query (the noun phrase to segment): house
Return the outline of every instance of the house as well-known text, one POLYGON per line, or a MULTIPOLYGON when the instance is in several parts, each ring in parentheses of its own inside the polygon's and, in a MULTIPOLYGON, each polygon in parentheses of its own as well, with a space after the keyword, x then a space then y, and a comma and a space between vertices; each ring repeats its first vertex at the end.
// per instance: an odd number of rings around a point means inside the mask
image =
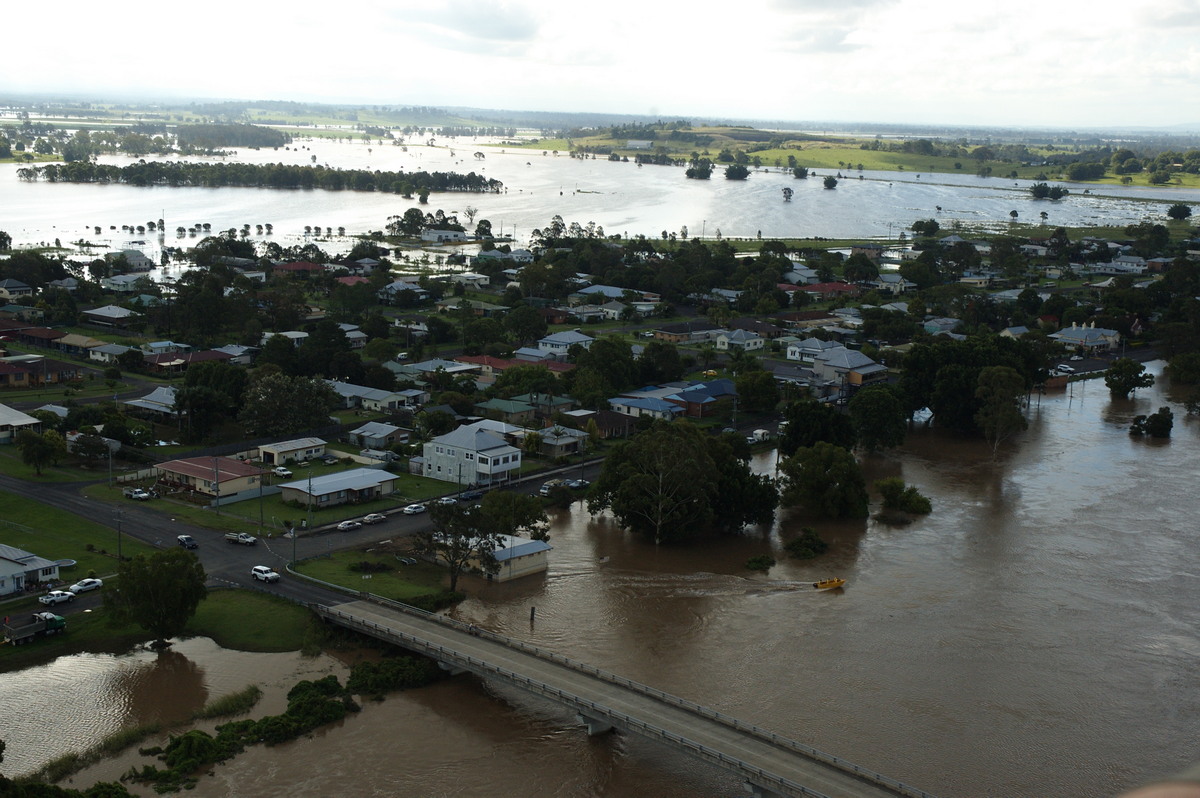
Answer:
POLYGON ((565 331, 548 335, 537 342, 538 349, 565 355, 571 346, 578 345, 587 350, 595 340, 593 338, 576 330, 577 331, 565 331))
POLYGON ((857 297, 862 293, 862 289, 858 286, 842 282, 827 282, 807 285, 803 290, 816 300, 823 301, 836 299, 840 297, 857 297))
POLYGON ((13 408, 0 404, 0 445, 13 443, 16 436, 20 431, 28 429, 39 433, 41 422, 37 419, 13 408))
POLYGON ((754 333, 768 340, 773 340, 778 338, 786 333, 786 329, 770 323, 747 317, 742 317, 729 322, 728 327, 731 330, 743 330, 754 333))
POLYGON ((329 507, 344 504, 354 504, 372 501, 392 494, 396 491, 398 476, 385 470, 370 468, 357 468, 307 479, 288 482, 280 484, 281 498, 284 502, 294 501, 305 507, 329 507))
POLYGON ((418 284, 403 280, 398 280, 382 287, 377 293, 381 302, 388 304, 410 305, 428 301, 432 295, 418 284))
POLYGON ((915 284, 907 280, 897 272, 884 272, 879 275, 875 282, 875 288, 881 291, 887 291, 893 294, 900 294, 904 293, 910 289, 915 288, 915 284))
POLYGON ((532 574, 548 571, 548 554, 552 549, 551 545, 543 540, 532 540, 501 534, 498 538, 499 545, 492 553, 498 567, 495 572, 486 574, 489 581, 504 582, 532 574))
POLYGON ((636 426, 634 418, 628 415, 608 410, 573 410, 563 412, 563 417, 576 428, 586 430, 590 422, 594 421, 600 437, 604 439, 626 438, 632 433, 636 426))
POLYGON ((76 278, 68 276, 68 277, 49 281, 46 285, 47 289, 60 289, 69 293, 74 293, 78 288, 79 282, 76 278))
POLYGON ((300 261, 276 264, 272 265, 272 274, 278 276, 301 277, 309 277, 321 274, 326 270, 323 265, 311 262, 300 261))
POLYGON ((507 432, 518 430, 496 422, 485 420, 460 427, 425 444, 423 448, 424 476, 465 485, 493 485, 505 482, 520 469, 522 452, 507 441, 504 436, 507 432))
POLYGON ((34 291, 30 286, 16 279, 8 278, 0 280, 0 298, 9 301, 22 297, 29 297, 33 295, 34 291))
POLYGON ((534 392, 513 396, 513 400, 526 403, 534 406, 537 415, 543 417, 550 417, 558 413, 573 409, 577 403, 573 398, 565 396, 555 396, 551 394, 534 392))
POLYGON ((151 271, 157 264, 141 251, 136 249, 124 249, 120 252, 118 257, 123 257, 130 271, 144 272, 151 271))
POLYGON ((398 443, 406 443, 409 437, 409 432, 398 426, 381 422, 368 422, 347 432, 347 437, 350 442, 363 448, 380 450, 389 448, 398 443))
POLYGON ((557 458, 577 453, 582 450, 588 437, 587 433, 576 429, 559 425, 553 425, 535 431, 540 440, 538 450, 541 455, 548 458, 557 458))
POLYGON ((716 341, 716 349, 720 351, 728 351, 736 349, 748 352, 764 349, 765 339, 755 333, 740 329, 736 329, 731 331, 718 334, 716 341))
POLYGON ((887 379, 887 367, 877 363, 859 351, 842 347, 821 353, 815 360, 812 369, 818 379, 839 385, 843 394, 849 389, 854 389, 887 379))
POLYGON ((173 421, 176 415, 175 404, 175 386, 159 386, 142 398, 122 401, 123 404, 132 411, 137 411, 141 414, 148 414, 159 417, 159 420, 168 421, 173 421))
POLYGON ((1090 325, 1081 326, 1073 322, 1071 328, 1066 328, 1047 336, 1060 342, 1066 347, 1092 353, 1114 350, 1120 346, 1121 336, 1119 331, 1103 328, 1096 328, 1094 320, 1090 325))
POLYGON ((1004 329, 999 334, 1001 337, 1014 338, 1014 339, 1022 337, 1031 331, 1025 326, 1013 326, 1004 329))
POLYGON ((467 235, 464 231, 458 230, 432 229, 422 230, 420 236, 422 241, 428 243, 464 243, 469 240, 467 235))
POLYGON ((74 333, 69 333, 54 341, 54 348, 62 353, 73 356, 88 357, 91 349, 104 344, 105 342, 91 337, 74 333))
MULTIPOLYGON (((665 400, 681 407, 684 415, 690 418, 701 418, 710 417, 716 413, 721 406, 721 400, 731 400, 736 398, 737 393, 734 383, 727 379, 716 379, 705 382, 693 383, 685 383, 674 392, 663 396, 665 400)), ((668 385, 669 389, 674 385, 668 385)))
POLYGON ((842 345, 832 341, 827 341, 815 338, 807 338, 788 346, 786 350, 786 359, 811 365, 820 354, 839 347, 842 345))
POLYGON ((492 318, 503 316, 510 308, 506 306, 499 305, 477 300, 470 300, 463 297, 448 297, 437 301, 434 307, 440 312, 448 312, 459 311, 468 312, 477 317, 492 318))
POLYGON ((686 343, 712 340, 722 330, 719 326, 708 321, 694 320, 659 327, 652 332, 656 340, 674 343, 686 343))
POLYGON ((255 466, 229 457, 206 457, 202 456, 163 462, 154 467, 159 482, 173 489, 221 499, 258 489, 265 471, 255 466))
POLYGON ((143 274, 119 274, 101 278, 100 283, 101 287, 107 291, 125 294, 133 294, 150 285, 150 278, 143 274))
POLYGON ((524 402, 495 398, 475 404, 475 410, 478 415, 516 425, 524 425, 533 421, 536 411, 533 405, 524 402))
POLYGON ((22 593, 29 589, 38 589, 42 583, 56 581, 59 577, 58 563, 14 546, 0 544, 0 596, 22 593))
POLYGON ((572 307, 570 313, 569 320, 573 320, 577 323, 594 323, 602 321, 609 318, 604 306, 592 304, 583 304, 572 307))
POLYGON ((118 357, 134 348, 118 344, 102 344, 92 348, 88 351, 88 359, 92 361, 104 364, 116 363, 118 357))
POLYGON ((11 304, 0 306, 0 319, 9 320, 14 319, 30 323, 36 323, 41 322, 44 318, 44 311, 39 308, 21 305, 11 304))
POLYGON ((645 416, 656 419, 671 420, 684 413, 685 408, 678 404, 663 399, 651 397, 615 397, 608 400, 612 411, 636 418, 645 416))
POLYGON ((93 324, 110 327, 125 327, 131 322, 141 317, 141 314, 129 309, 112 304, 82 312, 85 321, 93 324))
POLYGON ((939 317, 926 320, 923 324, 923 328, 928 334, 933 335, 943 332, 951 332, 958 327, 961 323, 959 319, 948 317, 939 317))
POLYGON ((41 385, 60 384, 82 380, 86 370, 78 364, 55 360, 41 355, 30 354, 9 356, 0 359, 0 361, 28 371, 29 375, 29 385, 41 385))
POLYGON ((382 412, 395 410, 403 404, 397 392, 361 386, 343 382, 329 380, 328 383, 342 399, 346 408, 358 408, 378 412, 382 412))
POLYGON ((258 449, 258 458, 266 465, 282 465, 290 461, 303 462, 319 458, 325 454, 326 441, 315 437, 308 437, 260 445, 258 449))
POLYGON ((32 373, 30 369, 18 364, 0 360, 0 388, 26 388, 32 385, 32 373))
POLYGON ((259 351, 257 347, 246 346, 233 344, 223 346, 211 350, 229 355, 229 363, 240 365, 250 365, 255 355, 259 351))
POLYGON ((310 335, 305 331, 292 331, 271 332, 263 333, 260 342, 261 345, 266 345, 272 338, 277 336, 289 340, 297 349, 310 335))

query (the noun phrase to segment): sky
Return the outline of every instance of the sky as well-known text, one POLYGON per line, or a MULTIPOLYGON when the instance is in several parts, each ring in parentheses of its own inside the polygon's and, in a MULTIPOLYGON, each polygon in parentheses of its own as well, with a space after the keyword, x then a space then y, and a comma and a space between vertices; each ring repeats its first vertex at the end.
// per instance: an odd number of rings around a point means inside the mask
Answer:
POLYGON ((968 2, 945 0, 611 0, 598 4, 520 0, 354 0, 348 4, 269 4, 261 0, 210 0, 201 4, 124 0, 115 4, 62 0, 26 34, 5 36, 0 88, 26 93, 50 91, 108 98, 142 96, 441 106, 643 114, 669 118, 723 118, 1067 128, 1200 126, 1200 0, 1135 0, 1115 5, 1089 0, 975 0, 968 2))

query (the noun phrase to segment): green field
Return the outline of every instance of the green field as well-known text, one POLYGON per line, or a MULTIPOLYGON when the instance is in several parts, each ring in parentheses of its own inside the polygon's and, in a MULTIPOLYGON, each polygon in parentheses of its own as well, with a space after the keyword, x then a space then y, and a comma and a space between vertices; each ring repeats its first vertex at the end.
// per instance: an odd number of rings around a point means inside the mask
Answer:
POLYGON ((314 625, 313 615, 303 606, 269 594, 257 591, 228 589, 210 591, 186 629, 186 634, 209 637, 222 647, 242 651, 265 652, 296 651, 315 641, 319 633, 319 625, 314 625))
MULTIPOLYGON (((75 581, 94 571, 101 577, 115 573, 117 568, 116 554, 118 543, 118 534, 114 529, 30 499, 7 493, 0 494, 0 543, 16 546, 51 560, 74 559, 79 565, 63 571, 63 580, 75 581)), ((120 542, 121 552, 125 557, 153 553, 154 548, 125 535, 120 542)), ((112 514, 97 507, 97 517, 113 518, 112 514)))
POLYGON ((414 565, 404 565, 396 558, 401 555, 391 553, 355 551, 342 551, 329 556, 302 561, 295 568, 301 574, 357 591, 364 591, 399 601, 408 602, 419 597, 440 593, 447 573, 443 568, 421 561, 414 565), (387 566, 388 570, 383 572, 367 573, 352 571, 349 565, 360 562, 378 563, 387 566))

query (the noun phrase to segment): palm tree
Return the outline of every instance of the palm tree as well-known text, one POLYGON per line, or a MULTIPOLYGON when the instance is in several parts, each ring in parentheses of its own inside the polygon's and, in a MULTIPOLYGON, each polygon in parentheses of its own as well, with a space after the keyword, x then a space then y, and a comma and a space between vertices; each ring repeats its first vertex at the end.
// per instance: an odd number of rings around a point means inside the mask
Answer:
POLYGON ((1019 213, 1014 209, 1015 210, 1011 210, 1009 214, 1012 221, 1014 222, 1017 220, 1019 213))

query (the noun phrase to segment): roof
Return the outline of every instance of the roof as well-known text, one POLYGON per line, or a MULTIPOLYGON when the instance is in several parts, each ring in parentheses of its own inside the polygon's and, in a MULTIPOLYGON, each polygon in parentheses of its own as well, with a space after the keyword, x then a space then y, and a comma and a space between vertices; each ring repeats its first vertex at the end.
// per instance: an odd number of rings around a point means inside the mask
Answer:
POLYGON ((0 544, 0 559, 14 562, 28 569, 38 569, 54 567, 56 563, 14 546, 0 544))
POLYGON ((276 451, 285 451, 322 446, 327 442, 321 438, 311 437, 304 438, 296 439, 273 443, 263 444, 258 447, 261 450, 276 451))
POLYGON ((563 345, 569 345, 577 343, 593 342, 595 339, 583 333, 569 330, 548 335, 540 339, 539 343, 545 342, 563 345))
POLYGON ((27 426, 40 423, 37 419, 6 405, 0 404, 0 426, 27 426))
POLYGON ((401 427, 380 422, 373 421, 365 423, 356 429, 350 430, 348 434, 369 437, 385 437, 401 430, 401 427))
POLYGON ((357 468, 322 476, 283 483, 279 487, 298 490, 312 496, 316 496, 346 490, 362 490, 375 487, 385 482, 397 479, 397 475, 384 470, 368 468, 357 468))
POLYGON ((552 546, 544 540, 533 540, 505 535, 499 535, 499 544, 493 554, 495 559, 500 563, 508 560, 552 550, 552 546))
POLYGON ((210 481, 216 476, 218 482, 224 482, 265 473, 262 469, 244 462, 226 457, 195 457, 168 461, 155 466, 159 471, 168 471, 210 481))
POLYGON ((138 315, 135 311, 131 310, 115 305, 110 305, 105 306, 83 311, 86 314, 103 318, 122 319, 138 315))
POLYGON ((508 431, 520 431, 520 427, 513 427, 509 425, 500 425, 501 429, 496 429, 493 422, 481 421, 472 424, 464 425, 444 435, 434 438, 430 443, 478 452, 506 449, 516 453, 520 451, 509 445, 501 435, 508 431))
POLYGON ((665 400, 650 397, 628 398, 615 397, 609 400, 611 405, 618 405, 646 410, 658 413, 682 413, 682 408, 678 405, 665 400))
POLYGON ((160 386, 145 396, 137 399, 123 401, 124 405, 162 412, 173 412, 175 404, 175 386, 160 386))

